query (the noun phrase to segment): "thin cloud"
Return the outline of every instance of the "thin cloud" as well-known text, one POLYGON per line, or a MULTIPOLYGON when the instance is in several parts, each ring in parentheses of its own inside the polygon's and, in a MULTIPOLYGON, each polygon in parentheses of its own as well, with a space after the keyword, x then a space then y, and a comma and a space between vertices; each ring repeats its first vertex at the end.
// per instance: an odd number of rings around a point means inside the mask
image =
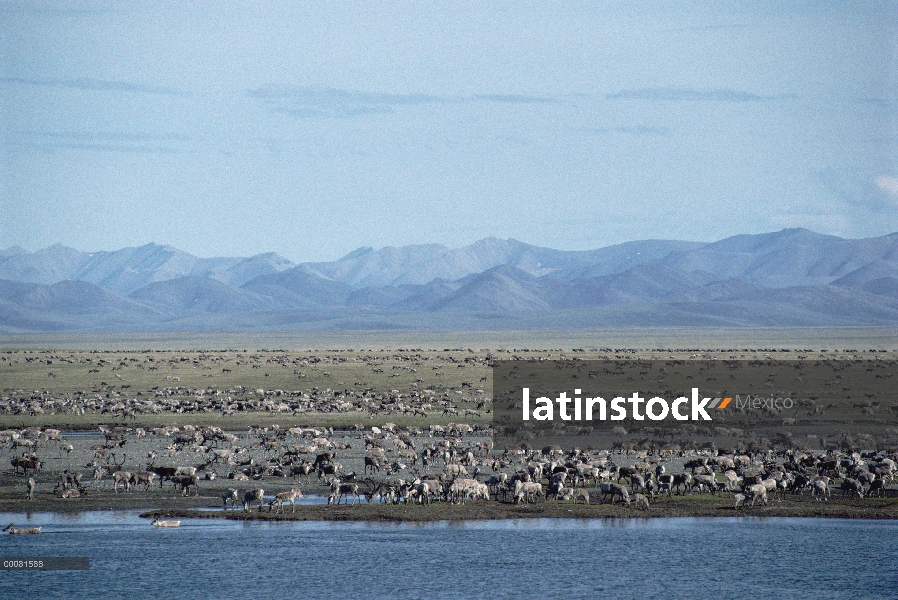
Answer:
POLYGON ((746 25, 732 24, 734 25, 717 25, 697 26, 661 29, 659 32, 664 33, 701 32, 727 31, 748 29, 752 26, 746 25))
POLYGON ((26 147, 30 147, 37 150, 48 152, 52 152, 60 150, 75 150, 129 154, 143 154, 145 155, 156 154, 168 155, 173 154, 185 154, 185 150, 164 146, 152 146, 129 144, 111 144, 80 142, 57 142, 55 143, 35 143, 25 144, 26 147))
POLYGON ((599 136, 604 135, 621 134, 628 135, 665 137, 670 134, 670 129, 666 127, 638 126, 620 126, 615 127, 583 128, 576 130, 587 134, 599 136))
POLYGON ((354 90, 273 85, 266 85, 249 91, 248 96, 264 101, 274 112, 304 117, 347 118, 367 115, 391 113, 401 107, 459 104, 468 102, 514 104, 546 104, 555 102, 553 98, 515 94, 481 94, 468 97, 438 95, 373 93, 354 90))
POLYGON ((180 154, 186 151, 173 146, 190 140, 187 136, 171 133, 127 132, 49 132, 21 131, 13 134, 23 141, 22 146, 48 152, 59 150, 80 150, 98 152, 112 152, 130 154, 180 154))
POLYGON ((890 212, 894 210, 898 196, 898 178, 882 174, 875 177, 845 170, 825 169, 819 173, 818 177, 825 188, 854 210, 867 209, 873 213, 890 212))
POLYGON ((856 101, 861 104, 873 105, 885 108, 891 108, 895 106, 897 102, 893 99, 883 98, 878 98, 867 97, 863 98, 858 98, 856 101))
POLYGON ((69 140, 109 141, 147 142, 170 141, 176 141, 185 142, 191 139, 180 134, 162 133, 147 133, 107 132, 23 132, 24 134, 42 138, 47 138, 69 140))
POLYGON ((392 94, 374 93, 328 88, 315 88, 268 85, 249 91, 249 96, 266 101, 274 111, 299 116, 343 118, 372 114, 392 113, 396 107, 446 103, 453 100, 445 97, 416 94, 392 94))
POLYGON ((894 199, 898 200, 898 178, 885 175, 879 175, 873 180, 877 188, 886 195, 894 199))
POLYGON ((605 95, 606 100, 637 100, 660 101, 723 102, 753 102, 775 100, 774 96, 764 96, 748 92, 724 89, 708 90, 701 90, 671 87, 651 87, 629 90, 623 90, 616 93, 605 95))
POLYGON ((539 104, 555 103, 554 99, 546 97, 530 96, 515 94, 480 94, 472 97, 473 100, 480 101, 503 103, 539 104))
POLYGON ((69 79, 10 77, 4 77, 0 79, 0 84, 13 84, 43 87, 53 87, 94 91, 105 91, 148 94, 178 96, 184 96, 184 93, 173 88, 158 86, 151 86, 120 81, 114 81, 85 78, 69 79))
POLYGON ((58 8, 42 6, 30 6, 26 4, 18 5, 13 5, 5 4, 0 7, 0 14, 21 15, 36 15, 59 16, 65 17, 74 16, 91 16, 110 13, 113 11, 106 9, 90 9, 58 8))

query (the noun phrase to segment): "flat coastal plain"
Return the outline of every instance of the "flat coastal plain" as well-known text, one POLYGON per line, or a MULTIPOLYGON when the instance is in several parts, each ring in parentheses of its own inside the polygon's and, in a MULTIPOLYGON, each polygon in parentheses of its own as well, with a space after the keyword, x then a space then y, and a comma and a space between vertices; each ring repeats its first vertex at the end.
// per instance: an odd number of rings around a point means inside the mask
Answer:
MULTIPOLYGON (((881 497, 858 498, 842 492, 836 477, 828 501, 816 501, 808 491, 770 496, 766 505, 735 508, 734 490, 712 494, 706 490, 651 497, 649 509, 632 504, 602 502, 600 480, 579 482, 590 502, 553 499, 517 503, 493 487, 489 499, 470 499, 459 505, 436 498, 430 504, 406 488, 404 502, 390 503, 377 490, 393 489, 393 499, 415 480, 469 478, 485 481, 496 475, 526 470, 526 464, 491 446, 491 361, 498 359, 762 359, 895 359, 898 354, 898 332, 889 328, 664 330, 648 329, 497 333, 339 332, 304 338, 295 334, 169 334, 5 336, 0 341, 0 461, 0 510, 11 512, 147 508, 148 514, 249 519, 376 520, 435 520, 548 517, 719 516, 743 515, 898 518, 898 495, 890 481, 881 497), (306 475, 299 471, 327 454, 340 479, 358 486, 359 497, 341 497, 339 505, 325 505, 334 473, 324 468, 306 475), (149 486, 137 483, 136 473, 176 466, 197 468, 196 483, 183 488, 155 477, 149 486), (306 495, 294 508, 268 505, 275 495, 297 487, 306 495), (23 474, 12 459, 34 453, 42 467, 23 474), (243 510, 242 493, 263 488, 264 500, 243 510), (224 508, 222 495, 229 489, 238 489, 242 503, 224 508), (113 489, 115 471, 132 474, 134 478, 113 489), (80 472, 80 486, 59 479, 80 472), (28 477, 36 480, 31 499, 28 495, 28 477), (377 455, 377 471, 365 462, 377 455)), ((671 473, 685 472, 690 455, 657 457, 639 451, 584 454, 612 469, 651 460, 671 473)), ((882 412, 876 418, 895 423, 893 414, 882 412)), ((738 447, 736 438, 724 442, 738 447)))

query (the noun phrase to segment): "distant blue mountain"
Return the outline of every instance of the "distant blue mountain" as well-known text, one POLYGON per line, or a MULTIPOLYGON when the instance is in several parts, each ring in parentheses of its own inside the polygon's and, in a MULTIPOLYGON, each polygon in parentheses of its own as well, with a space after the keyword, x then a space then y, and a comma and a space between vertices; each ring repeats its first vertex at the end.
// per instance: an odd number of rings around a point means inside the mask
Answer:
POLYGON ((803 229, 788 229, 768 234, 738 235, 711 243, 658 240, 635 241, 588 251, 565 251, 529 245, 519 241, 488 238, 455 250, 434 243, 376 250, 365 246, 335 261, 295 264, 273 253, 246 258, 198 258, 174 248, 153 244, 107 252, 84 253, 58 245, 32 253, 17 247, 0 250, 0 331, 227 330, 314 328, 322 329, 383 328, 537 328, 615 325, 898 325, 898 234, 853 240, 819 234, 803 229))

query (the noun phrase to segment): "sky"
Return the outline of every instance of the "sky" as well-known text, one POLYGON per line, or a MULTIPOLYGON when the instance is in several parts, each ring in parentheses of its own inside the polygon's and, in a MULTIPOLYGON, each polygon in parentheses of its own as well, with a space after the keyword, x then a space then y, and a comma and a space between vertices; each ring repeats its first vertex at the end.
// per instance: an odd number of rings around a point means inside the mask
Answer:
POLYGON ((360 246, 378 247, 430 243, 459 247, 490 236, 577 251, 646 238, 712 241, 740 233, 763 233, 796 226, 852 239, 898 232, 898 2, 448 2, 34 2, 0 0, 0 249, 18 245, 32 251, 59 243, 84 251, 113 250, 155 241, 204 257, 276 252, 293 261, 334 260, 360 246))

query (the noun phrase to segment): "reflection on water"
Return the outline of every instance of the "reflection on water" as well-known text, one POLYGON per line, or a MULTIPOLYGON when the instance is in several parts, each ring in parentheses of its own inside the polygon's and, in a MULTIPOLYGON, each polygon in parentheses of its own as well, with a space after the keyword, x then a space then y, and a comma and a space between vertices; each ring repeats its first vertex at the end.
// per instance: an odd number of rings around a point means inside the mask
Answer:
POLYGON ((78 513, 1 513, 0 522, 44 527, 41 536, 0 536, 1 556, 90 556, 92 569, 86 572, 0 572, 0 598, 19 598, 27 585, 29 598, 65 598, 128 597, 158 594, 163 580, 169 593, 189 598, 296 597, 310 598, 411 597, 476 598, 588 597, 603 594, 613 597, 743 598, 750 592, 778 598, 895 597, 894 581, 884 575, 898 572, 898 522, 824 519, 702 518, 615 519, 520 519, 423 523, 337 522, 277 522, 182 519, 180 528, 160 529, 138 517, 139 511, 98 511, 78 513))
MULTIPOLYGON (((296 505, 327 505, 327 496, 317 495, 305 495, 296 501, 296 505)), ((216 504, 218 505, 191 509, 202 511, 223 511, 223 504, 216 504)), ((263 511, 267 512, 269 508, 267 504, 269 500, 273 499, 274 495, 264 495, 263 507, 263 511)), ((286 504, 282 506, 281 511, 290 511, 290 505, 286 504)), ((253 504, 252 511, 259 511, 258 504, 253 504)), ((229 505, 227 511, 234 510, 234 505, 229 505)), ((238 504, 236 510, 242 510, 242 505, 238 504)), ((275 507, 275 512, 277 511, 277 507, 275 507)))

